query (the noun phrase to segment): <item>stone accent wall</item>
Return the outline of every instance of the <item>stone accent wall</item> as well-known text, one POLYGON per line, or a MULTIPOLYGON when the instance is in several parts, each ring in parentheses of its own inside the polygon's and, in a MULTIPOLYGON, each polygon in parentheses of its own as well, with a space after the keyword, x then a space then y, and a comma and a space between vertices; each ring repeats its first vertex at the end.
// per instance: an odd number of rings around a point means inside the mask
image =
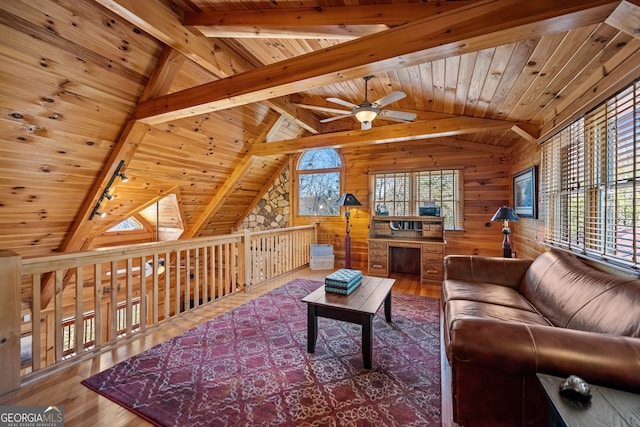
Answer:
POLYGON ((290 223, 290 171, 288 166, 274 181, 271 187, 253 209, 236 231, 239 232, 245 229, 252 231, 261 231, 288 227, 290 223))

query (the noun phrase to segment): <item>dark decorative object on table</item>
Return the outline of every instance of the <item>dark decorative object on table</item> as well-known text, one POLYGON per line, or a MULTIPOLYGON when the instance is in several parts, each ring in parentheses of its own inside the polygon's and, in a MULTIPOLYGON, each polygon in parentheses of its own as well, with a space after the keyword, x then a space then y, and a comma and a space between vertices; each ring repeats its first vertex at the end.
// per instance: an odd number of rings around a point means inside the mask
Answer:
POLYGON ((592 394, 589 385, 581 378, 575 375, 570 375, 560 384, 559 389, 559 393, 563 396, 573 400, 576 400, 585 402, 591 400, 592 394))

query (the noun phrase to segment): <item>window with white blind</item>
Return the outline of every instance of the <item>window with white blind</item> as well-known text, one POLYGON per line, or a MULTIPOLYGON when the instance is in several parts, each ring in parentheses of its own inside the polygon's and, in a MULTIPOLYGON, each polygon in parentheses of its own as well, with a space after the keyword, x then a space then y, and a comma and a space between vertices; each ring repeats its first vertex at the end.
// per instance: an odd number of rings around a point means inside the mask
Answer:
POLYGON ((433 202, 441 208, 441 214, 445 219, 445 229, 462 229, 463 220, 462 207, 461 170, 449 169, 451 170, 433 170, 402 172, 382 173, 373 175, 373 209, 384 206, 392 216, 413 216, 418 215, 419 207, 424 205, 428 202, 433 202))
POLYGON ((546 242, 552 245, 563 247, 587 256, 634 269, 640 268, 640 188, 640 81, 637 81, 543 143, 541 205, 546 221, 546 242))

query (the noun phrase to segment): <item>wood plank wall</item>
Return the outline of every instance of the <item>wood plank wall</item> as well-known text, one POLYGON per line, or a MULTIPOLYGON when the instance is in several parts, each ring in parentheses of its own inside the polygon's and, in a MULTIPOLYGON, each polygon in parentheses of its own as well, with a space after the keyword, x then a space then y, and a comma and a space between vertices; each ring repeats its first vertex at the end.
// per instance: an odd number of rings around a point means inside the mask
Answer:
POLYGON ((523 140, 520 144, 514 145, 511 155, 511 165, 512 175, 515 175, 524 170, 533 166, 537 166, 537 201, 538 213, 537 218, 533 219, 529 218, 521 218, 519 222, 509 224, 512 231, 511 237, 512 245, 517 257, 522 258, 534 258, 545 251, 544 241, 545 229, 544 216, 541 211, 540 200, 541 144, 528 142, 523 140))
MULTIPOLYGON (((502 223, 489 221, 499 206, 511 203, 511 153, 503 147, 466 142, 452 138, 438 139, 376 145, 365 147, 339 150, 343 158, 345 171, 342 183, 342 192, 348 191, 355 194, 362 204, 362 208, 352 210, 351 223, 352 268, 367 270, 367 240, 370 217, 372 211, 370 193, 370 175, 381 172, 433 169, 463 168, 464 212, 464 231, 446 231, 446 254, 476 254, 490 256, 501 256, 502 223)), ((293 223, 299 226, 315 220, 319 222, 318 239, 319 243, 333 244, 336 257, 335 269, 344 266, 344 250, 345 220, 343 214, 340 218, 312 217, 297 216, 297 207, 294 203, 292 211, 293 223)), ((292 200, 297 190, 297 176, 292 172, 292 200)), ((292 171, 295 171, 297 157, 292 162, 292 171)))

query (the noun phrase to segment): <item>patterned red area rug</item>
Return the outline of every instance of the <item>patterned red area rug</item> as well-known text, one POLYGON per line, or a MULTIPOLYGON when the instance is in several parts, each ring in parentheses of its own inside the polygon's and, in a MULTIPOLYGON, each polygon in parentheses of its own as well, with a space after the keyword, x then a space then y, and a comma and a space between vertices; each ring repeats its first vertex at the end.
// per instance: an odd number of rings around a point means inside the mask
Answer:
POLYGON ((374 319, 373 370, 363 369, 360 326, 323 318, 318 319, 319 335, 315 354, 306 353, 307 306, 300 300, 323 283, 299 279, 207 322, 83 381, 85 385, 156 425, 196 426, 440 426, 439 310, 438 299, 392 293, 392 323, 386 324, 382 307, 374 319))

